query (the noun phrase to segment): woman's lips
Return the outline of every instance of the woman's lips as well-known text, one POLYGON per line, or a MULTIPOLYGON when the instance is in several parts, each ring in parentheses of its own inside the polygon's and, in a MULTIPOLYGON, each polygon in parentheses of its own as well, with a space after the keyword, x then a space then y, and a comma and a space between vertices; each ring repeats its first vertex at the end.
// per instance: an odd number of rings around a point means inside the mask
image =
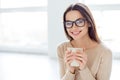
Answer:
POLYGON ((73 36, 77 36, 83 31, 84 27, 83 27, 79 30, 75 30, 71 31, 71 33, 73 36))
POLYGON ((76 36, 80 34, 81 31, 74 31, 76 32, 72 32, 71 31, 72 35, 76 36))

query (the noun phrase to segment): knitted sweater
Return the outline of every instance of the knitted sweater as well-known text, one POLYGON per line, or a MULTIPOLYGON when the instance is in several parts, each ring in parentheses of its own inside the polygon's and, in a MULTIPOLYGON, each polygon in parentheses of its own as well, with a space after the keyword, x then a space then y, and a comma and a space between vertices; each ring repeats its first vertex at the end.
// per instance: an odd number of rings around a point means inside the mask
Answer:
POLYGON ((87 55, 88 60, 87 63, 86 67, 82 70, 76 70, 74 75, 67 70, 66 65, 64 61, 65 52, 67 48, 68 47, 72 47, 71 43, 69 42, 65 42, 61 44, 60 44, 57 49, 58 58, 60 71, 60 76, 61 80, 110 80, 111 69, 112 65, 112 52, 105 46, 101 43, 95 47, 90 49, 85 50, 85 52, 87 55))

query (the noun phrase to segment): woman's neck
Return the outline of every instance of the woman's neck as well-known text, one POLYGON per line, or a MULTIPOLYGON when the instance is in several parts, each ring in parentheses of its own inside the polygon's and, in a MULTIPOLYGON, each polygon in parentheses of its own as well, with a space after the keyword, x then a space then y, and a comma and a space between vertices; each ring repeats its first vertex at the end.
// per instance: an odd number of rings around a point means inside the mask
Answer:
POLYGON ((83 39, 75 40, 71 41, 72 46, 75 47, 88 49, 95 47, 98 43, 94 41, 89 38, 85 38, 83 39))

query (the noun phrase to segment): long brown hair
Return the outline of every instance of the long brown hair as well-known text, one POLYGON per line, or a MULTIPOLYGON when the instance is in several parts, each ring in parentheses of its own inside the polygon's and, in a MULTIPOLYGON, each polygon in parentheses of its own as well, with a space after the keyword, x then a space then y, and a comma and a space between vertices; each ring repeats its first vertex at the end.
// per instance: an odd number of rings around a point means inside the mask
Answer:
MULTIPOLYGON (((73 4, 69 6, 66 10, 63 15, 63 20, 65 23, 66 19, 66 14, 70 11, 75 10, 79 11, 82 15, 82 16, 86 18, 86 19, 90 25, 90 27, 88 27, 88 32, 90 39, 99 43, 100 42, 100 38, 99 40, 96 30, 96 27, 93 16, 92 15, 88 7, 85 5, 81 3, 79 3, 75 4, 73 6, 73 4)), ((66 29, 65 24, 64 25, 64 30, 67 37, 71 42, 73 39, 68 33, 66 29)))

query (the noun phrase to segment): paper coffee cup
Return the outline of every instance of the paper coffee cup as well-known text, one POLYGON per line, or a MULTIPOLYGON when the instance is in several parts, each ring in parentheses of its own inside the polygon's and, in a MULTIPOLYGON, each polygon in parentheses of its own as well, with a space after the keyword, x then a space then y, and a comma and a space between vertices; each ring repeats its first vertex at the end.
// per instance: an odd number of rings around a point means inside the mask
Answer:
MULTIPOLYGON (((80 65, 74 58, 72 62, 71 62, 70 66, 75 67, 79 67, 80 65)), ((69 47, 71 48, 67 48, 68 50, 74 52, 74 53, 79 50, 82 51, 83 51, 83 48, 73 48, 69 47)))

